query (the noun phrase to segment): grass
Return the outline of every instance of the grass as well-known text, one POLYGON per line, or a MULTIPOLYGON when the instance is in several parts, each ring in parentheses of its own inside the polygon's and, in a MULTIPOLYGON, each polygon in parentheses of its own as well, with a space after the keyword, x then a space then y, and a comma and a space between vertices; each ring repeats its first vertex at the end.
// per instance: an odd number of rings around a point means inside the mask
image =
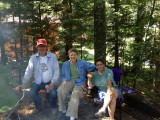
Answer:
POLYGON ((7 111, 11 109, 12 109, 12 108, 16 103, 18 101, 18 97, 12 88, 9 84, 9 82, 15 81, 11 78, 13 78, 12 75, 11 67, 9 66, 0 66, 0 92, 1 90, 0 97, 0 113, 2 113, 7 111))

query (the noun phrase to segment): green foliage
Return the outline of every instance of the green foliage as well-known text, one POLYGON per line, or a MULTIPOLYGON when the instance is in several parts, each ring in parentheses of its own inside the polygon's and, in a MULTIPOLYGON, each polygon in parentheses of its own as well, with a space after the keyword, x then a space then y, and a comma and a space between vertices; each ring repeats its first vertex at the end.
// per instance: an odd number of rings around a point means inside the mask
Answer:
MULTIPOLYGON (((95 29, 94 22, 94 4, 100 3, 104 0, 73 0, 71 1, 61 0, 1 0, 0 5, 0 11, 1 27, 4 31, 0 33, 4 35, 6 41, 8 40, 13 41, 18 43, 21 38, 26 38, 31 35, 35 39, 40 37, 44 37, 48 39, 50 44, 53 46, 53 49, 59 49, 62 53, 64 59, 65 53, 65 45, 71 40, 73 44, 78 44, 79 48, 84 46, 90 49, 94 48, 94 34, 95 29), (17 17, 21 20, 21 24, 15 21, 14 27, 7 27, 1 24, 9 17, 7 16, 17 17), (59 29, 55 28, 50 24, 55 23, 57 19, 61 21, 57 25, 59 29), (56 32, 56 37, 52 36, 53 32, 56 32)), ((115 32, 119 32, 118 33, 118 55, 119 61, 121 65, 127 67, 131 70, 135 66, 134 62, 138 60, 136 68, 140 68, 143 72, 144 62, 149 61, 155 62, 155 58, 159 56, 160 45, 159 38, 159 12, 160 4, 157 0, 154 9, 153 8, 153 0, 141 0, 137 1, 133 0, 123 0, 119 1, 119 10, 115 12, 115 2, 112 0, 105 0, 105 5, 106 9, 105 8, 106 20, 105 24, 106 32, 106 42, 103 42, 103 45, 106 45, 106 53, 108 57, 109 55, 108 64, 109 66, 113 66, 114 61, 115 49, 115 32), (115 18, 118 24, 118 29, 115 31, 115 18), (152 25, 156 25, 155 29, 152 25), (152 9, 154 14, 152 16, 152 9)), ((132 79, 134 75, 129 74, 127 79, 132 79)), ((143 77, 145 80, 145 74, 139 74, 139 77, 143 77)), ((93 59, 94 55, 89 55, 89 60, 93 59)), ((28 47, 34 45, 34 43, 29 43, 28 47)), ((84 49, 83 53, 88 54, 84 49)), ((98 46, 99 50, 102 46, 98 46)), ((98 41, 101 42, 101 40, 98 41)))
POLYGON ((0 97, 1 100, 0 105, 0 113, 6 112, 7 111, 11 109, 12 109, 12 108, 16 103, 18 100, 18 98, 10 85, 11 84, 12 84, 14 80, 12 79, 11 68, 12 67, 6 66, 1 66, 0 69, 0 91, 2 91, 4 92, 1 92, 0 97))
POLYGON ((10 8, 10 4, 5 4, 7 3, 0 2, 0 10, 2 10, 10 8))

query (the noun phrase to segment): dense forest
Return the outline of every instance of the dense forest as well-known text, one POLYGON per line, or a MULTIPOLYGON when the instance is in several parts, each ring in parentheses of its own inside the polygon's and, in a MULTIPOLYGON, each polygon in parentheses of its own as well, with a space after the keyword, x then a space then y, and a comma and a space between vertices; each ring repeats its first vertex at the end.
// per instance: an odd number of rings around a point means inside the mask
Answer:
POLYGON ((142 90, 142 85, 144 85, 144 92, 149 90, 153 95, 160 94, 160 28, 160 0, 0 0, 0 64, 4 65, 13 64, 13 63, 17 66, 19 74, 19 79, 21 79, 24 71, 22 70, 29 58, 32 54, 36 52, 35 41, 39 38, 46 38, 49 45, 49 50, 55 53, 58 53, 59 61, 63 61, 67 59, 67 51, 72 47, 77 47, 80 53, 79 57, 83 59, 95 61, 96 59, 100 58, 105 62, 108 67, 121 67, 123 72, 123 79, 122 84, 133 88, 142 90), (93 54, 88 52, 87 49, 95 51, 93 54))

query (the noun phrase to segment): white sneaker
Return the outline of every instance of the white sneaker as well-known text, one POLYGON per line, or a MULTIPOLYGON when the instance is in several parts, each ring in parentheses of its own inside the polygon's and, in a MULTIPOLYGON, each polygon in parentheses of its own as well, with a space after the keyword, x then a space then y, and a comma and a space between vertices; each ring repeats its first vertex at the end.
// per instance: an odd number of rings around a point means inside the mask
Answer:
POLYGON ((75 118, 74 117, 70 117, 70 120, 75 120, 75 118))

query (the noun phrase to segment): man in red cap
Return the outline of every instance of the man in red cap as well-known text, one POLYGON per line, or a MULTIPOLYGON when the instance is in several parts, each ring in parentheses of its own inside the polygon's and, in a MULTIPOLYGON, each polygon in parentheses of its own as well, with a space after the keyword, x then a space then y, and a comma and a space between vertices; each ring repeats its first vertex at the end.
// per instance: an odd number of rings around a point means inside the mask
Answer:
POLYGON ((47 43, 45 39, 39 39, 37 40, 37 44, 36 46, 39 52, 33 55, 32 55, 30 59, 24 75, 23 81, 23 83, 19 86, 24 88, 26 84, 31 78, 33 74, 34 76, 34 81, 32 85, 30 93, 31 97, 33 100, 37 109, 37 110, 42 111, 43 109, 43 107, 41 99, 38 93, 41 89, 45 89, 49 99, 50 105, 50 106, 52 109, 52 113, 55 114, 56 114, 57 102, 57 85, 59 77, 59 64, 56 55, 50 52, 47 52, 47 43))

